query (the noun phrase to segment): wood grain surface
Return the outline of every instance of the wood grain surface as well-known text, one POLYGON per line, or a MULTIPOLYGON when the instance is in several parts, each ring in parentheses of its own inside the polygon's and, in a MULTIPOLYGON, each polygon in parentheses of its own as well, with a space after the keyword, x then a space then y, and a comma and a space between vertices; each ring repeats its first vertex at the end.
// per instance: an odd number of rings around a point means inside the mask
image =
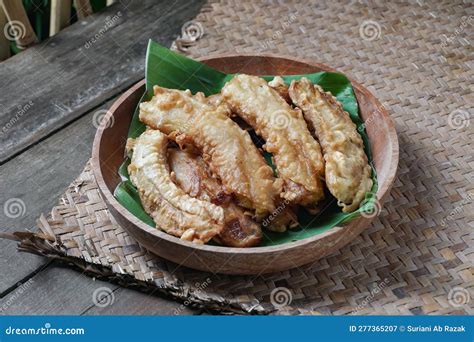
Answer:
MULTIPOLYGON (((24 202, 24 215, 17 217, 9 217, 5 215, 0 215, 0 232, 10 232, 20 229, 36 229, 36 219, 43 213, 47 212, 53 206, 57 204, 58 199, 70 183, 70 179, 76 177, 90 157, 91 145, 96 129, 92 122, 95 111, 82 117, 60 131, 40 142, 0 167, 0 173, 6 177, 5 181, 0 182, 0 203, 5 203, 8 199, 17 198, 24 202), (71 154, 70 150, 74 148, 74 154, 71 154)), ((8 240, 0 239, 0 269, 9 277, 0 277, 0 293, 25 277, 37 267, 41 267, 45 260, 36 256, 24 253, 19 255, 16 251, 16 243, 8 240)), ((101 110, 110 105, 109 101, 96 110, 101 110)))
MULTIPOLYGON (((184 1, 135 1, 131 2, 120 2, 63 30, 50 39, 21 53, 0 64, 0 203, 2 207, 8 199, 17 198, 24 202, 25 212, 19 217, 8 217, 2 212, 0 216, 0 233, 29 229, 35 230, 37 217, 51 208, 72 180, 79 174, 90 157, 92 142, 96 129, 97 113, 102 114, 123 91, 143 76, 144 58, 147 41, 151 38, 169 46, 174 38, 180 33, 182 24, 193 17, 202 5, 203 1, 188 3, 184 1), (103 28, 107 20, 112 20, 117 15, 117 22, 86 50, 85 44, 103 28)), ((132 290, 118 291, 115 297, 120 306, 112 308, 91 307, 91 293, 100 284, 85 276, 69 270, 64 271, 48 264, 47 259, 27 253, 17 253, 16 242, 0 238, 0 284, 0 308, 10 300, 24 284, 34 281, 21 300, 14 300, 4 314, 79 314, 83 313, 100 314, 104 310, 111 312, 120 308, 123 315, 130 309, 136 313, 148 314, 170 312, 180 304, 154 296, 148 296, 132 290), (77 299, 69 299, 71 292, 77 293, 77 299), (146 302, 152 305, 147 308, 137 304, 146 302)), ((118 287, 109 285, 115 291, 118 287)))
POLYGON ((147 0, 141 1, 119 2, 92 16, 88 17, 69 27, 47 40, 0 64, 0 163, 5 161, 47 135, 59 129, 72 120, 80 116, 134 83, 143 77, 146 46, 150 38, 168 47, 181 31, 182 24, 194 17, 205 2, 178 0, 172 2, 147 0))
MULTIPOLYGON (((217 53, 271 53, 313 58, 335 67, 358 80, 373 92, 389 110, 395 121, 400 140, 400 167, 399 174, 382 212, 372 225, 349 245, 309 267, 254 278, 227 276, 215 280, 206 292, 249 303, 269 303, 270 293, 277 287, 287 287, 293 295, 291 308, 281 309, 282 314, 298 314, 307 309, 338 315, 353 314, 366 315, 473 314, 472 229, 474 202, 467 196, 473 192, 472 153, 473 132, 472 115, 472 48, 468 43, 470 30, 465 25, 471 9, 465 1, 434 2, 420 1, 388 2, 353 2, 349 7, 341 1, 310 1, 304 6, 297 2, 240 1, 224 1, 212 3, 212 10, 203 11, 197 18, 205 30, 205 36, 186 52, 194 58, 217 53), (471 292, 471 302, 461 307, 454 307, 448 303, 448 292, 459 285, 471 292), (366 21, 379 23, 378 36, 365 40, 360 33, 361 25, 366 21), (470 125, 454 128, 448 118, 457 111, 471 114, 470 125), (389 285, 365 306, 364 299, 373 294, 373 289, 387 279, 389 285)), ((41 77, 29 64, 44 65, 43 60, 25 52, 18 68, 9 67, 9 71, 28 77, 25 85, 0 64, 0 113, 16 113, 15 105, 27 104, 32 91, 42 91, 42 82, 35 82, 35 76, 53 80, 54 70, 41 77), (33 83, 40 88, 25 91, 27 83, 33 83), (8 111, 3 107, 5 101, 14 107, 8 111)), ((86 19, 88 25, 72 25, 66 39, 54 40, 55 46, 46 45, 43 53, 50 52, 49 60, 65 60, 60 45, 74 44, 73 39, 83 39, 82 46, 92 36, 84 37, 81 33, 89 25, 95 25, 97 32, 104 24, 103 16, 96 24, 94 15, 86 19)), ((23 125, 17 136, 33 136, 30 146, 62 128, 57 126, 46 135, 31 125, 23 125)), ((0 297, 11 296, 18 286, 14 276, 10 283, 3 262, 0 266, 0 281, 7 275, 0 297)), ((1 184, 15 178, 15 173, 30 167, 25 159, 6 174, 0 169, 1 184)), ((8 264, 27 265, 37 268, 28 254, 14 252, 8 264)), ((156 28, 155 21, 138 21, 140 25, 156 32, 167 28, 156 28)), ((180 275, 192 285, 203 277, 193 277, 188 270, 180 275)), ((60 83, 58 89, 72 89, 77 77, 60 83)), ((74 288, 65 285, 69 291, 56 292, 66 303, 74 288)), ((87 76, 93 79, 100 75, 100 69, 87 68, 87 76)), ((78 93, 63 91, 61 96, 71 99, 78 93)), ((66 181, 72 181, 82 167, 71 172, 66 181)), ((72 271, 68 273, 63 282, 75 281, 72 271)), ((117 306, 121 301, 120 290, 114 290, 117 306)), ((94 95, 92 90, 93 109, 101 102, 94 95)), ((31 312, 36 310, 17 306, 18 312, 31 312)), ((7 148, 0 136, 0 155, 7 148)), ((113 63, 112 49, 103 50, 113 63)), ((17 156, 25 147, 11 153, 9 149, 7 155, 17 156)), ((46 292, 39 290, 36 294, 38 302, 46 292)), ((75 147, 65 146, 64 150, 71 154, 75 147)), ((27 174, 31 177, 42 170, 32 170, 27 174)), ((106 42, 107 33, 96 45, 106 42)), ((86 308, 92 315, 99 309, 86 308)), ((16 243, 7 242, 13 252, 16 243)), ((83 114, 87 112, 83 105, 78 107, 83 114)), ((81 296, 90 305, 90 296, 81 296)), ((103 311, 112 312, 114 307, 106 307, 103 311)), ((161 306, 150 300, 150 306, 161 306)), ((129 301, 133 304, 135 296, 131 295, 129 301)), ((47 201, 51 196, 46 195, 41 198, 47 201)), ((126 22, 122 25, 139 25, 126 22)), ((16 231, 25 228, 18 225, 16 231)))

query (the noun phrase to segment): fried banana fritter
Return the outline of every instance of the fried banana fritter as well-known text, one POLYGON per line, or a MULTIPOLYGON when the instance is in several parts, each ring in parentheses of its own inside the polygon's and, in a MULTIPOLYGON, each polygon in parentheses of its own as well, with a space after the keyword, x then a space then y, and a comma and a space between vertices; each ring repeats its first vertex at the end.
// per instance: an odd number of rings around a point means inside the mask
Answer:
POLYGON ((272 81, 268 82, 268 85, 276 91, 287 103, 291 103, 291 99, 289 95, 288 88, 288 87, 285 83, 282 77, 278 76, 276 76, 272 81))
POLYGON ((145 102, 140 105, 140 120, 152 128, 157 129, 167 134, 181 146, 189 143, 197 147, 203 154, 204 159, 209 163, 212 172, 219 177, 227 193, 233 193, 241 206, 255 210, 256 217, 261 217, 273 211, 279 190, 271 169, 265 162, 262 156, 252 142, 248 132, 241 130, 237 124, 230 119, 225 106, 215 106, 209 103, 201 92, 193 96, 189 91, 182 91, 163 88, 154 86, 154 96, 149 102, 145 102))
POLYGON ((264 147, 273 156, 279 178, 283 181, 283 189, 282 198, 293 204, 298 204, 311 207, 324 198, 324 194, 322 180, 324 176, 324 164, 319 144, 311 135, 301 112, 293 109, 284 99, 261 78, 242 74, 236 76, 223 87, 222 94, 233 110, 255 129, 256 133, 266 140, 264 147))
POLYGON ((182 239, 202 244, 207 242, 222 231, 224 226, 224 209, 214 204, 191 197, 182 190, 172 181, 167 159, 167 138, 163 133, 153 130, 147 130, 131 144, 127 144, 133 147, 132 159, 128 169, 132 183, 137 187, 143 207, 156 223, 157 228, 182 239))
POLYGON ((350 212, 356 210, 364 199, 367 192, 371 190, 373 183, 371 176, 371 171, 361 137, 358 133, 355 125, 350 118, 348 113, 344 111, 341 104, 329 93, 324 92, 318 85, 313 85, 306 77, 298 81, 292 81, 289 90, 290 97, 295 105, 301 108, 307 121, 310 125, 321 145, 325 161, 325 175, 327 187, 331 193, 338 201, 338 205, 342 207, 343 212, 350 212))
POLYGON ((200 156, 186 150, 181 150, 177 148, 170 148, 168 151, 168 159, 174 182, 182 189, 191 196, 221 206, 224 210, 224 228, 214 239, 222 245, 234 247, 250 247, 258 245, 262 237, 262 232, 260 227, 242 207, 240 207, 233 202, 232 196, 227 195, 222 185, 217 179, 213 177, 207 165, 200 156))

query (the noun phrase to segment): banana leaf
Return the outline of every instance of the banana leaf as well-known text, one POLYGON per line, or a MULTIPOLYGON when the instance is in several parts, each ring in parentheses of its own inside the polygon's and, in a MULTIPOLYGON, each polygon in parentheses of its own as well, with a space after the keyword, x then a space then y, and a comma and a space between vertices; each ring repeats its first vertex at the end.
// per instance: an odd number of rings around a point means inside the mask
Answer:
MULTIPOLYGON (((153 96, 153 85, 182 90, 189 89, 194 93, 200 91, 208 96, 219 92, 226 82, 232 78, 234 74, 225 74, 199 62, 174 52, 150 40, 147 51, 145 76, 146 80, 146 90, 140 102, 147 101, 153 96)), ((372 167, 372 175, 374 183, 372 190, 366 195, 366 199, 358 210, 351 213, 343 213, 337 205, 337 201, 328 193, 328 200, 322 210, 316 215, 312 215, 303 209, 299 210, 298 214, 299 226, 283 233, 264 231, 264 237, 260 246, 269 246, 282 244, 307 238, 324 232, 336 226, 346 223, 359 216, 364 212, 373 213, 375 209, 375 195, 378 186, 375 169, 372 167)), ((287 84, 304 76, 320 86, 326 91, 330 91, 341 103, 357 127, 363 139, 367 156, 372 166, 372 159, 368 138, 358 111, 358 104, 351 83, 344 74, 329 72, 319 72, 314 74, 298 75, 281 75, 287 84)), ((130 162, 129 155, 118 171, 123 181, 118 185, 114 194, 118 201, 138 218, 149 225, 154 226, 153 220, 146 213, 141 205, 137 190, 130 181, 127 168, 130 162)), ((138 120, 138 105, 130 122, 129 138, 137 138, 145 129, 145 125, 138 120)), ((265 80, 271 80, 274 75, 262 76, 265 80)), ((271 165, 271 158, 266 158, 267 162, 271 165)))

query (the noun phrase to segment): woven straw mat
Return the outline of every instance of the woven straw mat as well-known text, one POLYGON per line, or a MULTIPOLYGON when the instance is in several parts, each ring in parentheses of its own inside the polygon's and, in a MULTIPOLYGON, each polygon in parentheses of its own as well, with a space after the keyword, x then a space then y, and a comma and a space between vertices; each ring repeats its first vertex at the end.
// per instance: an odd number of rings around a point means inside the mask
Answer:
POLYGON ((114 274, 125 274, 138 280, 192 306, 223 311, 288 314, 474 314, 473 239, 473 152, 474 124, 470 120, 472 113, 473 50, 469 40, 472 36, 473 8, 460 1, 377 2, 373 3, 328 1, 323 2, 224 1, 208 4, 194 21, 202 27, 204 35, 180 50, 193 57, 222 53, 276 53, 311 59, 334 67, 362 83, 380 99, 395 122, 400 144, 400 161, 397 179, 380 215, 362 235, 336 253, 307 266, 279 273, 255 276, 233 276, 206 274, 181 267, 146 253, 114 221, 100 197, 91 173, 88 167, 67 191, 60 205, 53 209, 51 217, 39 220, 42 230, 59 238, 63 245, 52 247, 64 255, 83 259, 88 263, 112 268, 114 274))

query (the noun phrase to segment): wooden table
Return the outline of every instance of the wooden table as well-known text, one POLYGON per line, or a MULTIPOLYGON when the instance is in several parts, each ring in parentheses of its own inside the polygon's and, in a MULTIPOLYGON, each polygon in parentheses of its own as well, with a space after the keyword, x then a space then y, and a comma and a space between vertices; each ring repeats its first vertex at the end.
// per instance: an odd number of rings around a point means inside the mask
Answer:
MULTIPOLYGON (((20 199, 25 205, 25 215, 15 218, 7 216, 4 210, 0 210, 0 232, 35 229, 35 222, 41 213, 47 213, 71 181, 78 176, 89 157, 95 132, 94 114, 108 107, 125 90, 144 76, 144 60, 147 42, 150 38, 168 47, 180 33, 182 25, 196 16, 205 1, 126 1, 122 0, 103 11, 78 22, 51 38, 0 64, 0 204, 2 208, 9 199, 20 199), (108 22, 113 22, 113 27, 108 27, 108 22)), ((172 314, 179 304, 153 295, 148 295, 90 278, 76 271, 61 267, 44 258, 16 251, 16 242, 0 239, 0 314, 71 314, 75 315, 110 314, 172 314), (114 291, 114 304, 103 308, 94 305, 92 299, 94 290, 105 285, 114 291), (19 291, 22 283, 24 291, 19 291)), ((186 308, 180 314, 189 314, 194 312, 186 308)))

